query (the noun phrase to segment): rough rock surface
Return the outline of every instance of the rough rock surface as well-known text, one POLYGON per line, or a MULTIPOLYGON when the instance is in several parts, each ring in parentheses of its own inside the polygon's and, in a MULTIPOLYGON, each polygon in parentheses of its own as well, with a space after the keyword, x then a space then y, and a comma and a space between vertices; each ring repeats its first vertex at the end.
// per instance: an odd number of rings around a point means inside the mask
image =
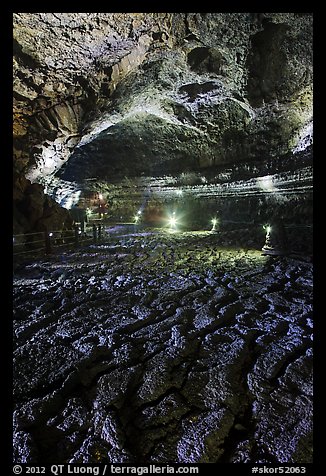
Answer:
POLYGON ((150 231, 115 235, 111 229, 109 242, 19 267, 14 278, 14 400, 14 462, 36 464, 74 462, 157 463, 223 463, 309 463, 312 459, 312 267, 311 263, 289 257, 268 257, 253 249, 225 246, 226 241, 217 234, 208 232, 176 233, 150 231))
POLYGON ((43 186, 37 183, 33 183, 20 174, 14 174, 14 195, 13 199, 14 209, 14 214, 13 231, 15 235, 21 235, 25 233, 31 233, 54 230, 64 230, 72 227, 72 218, 67 210, 58 205, 58 203, 49 196, 45 194, 43 186))
MULTIPOLYGON (((312 15, 297 13, 69 13, 16 13, 14 17, 14 100, 15 168, 32 180, 44 184, 48 193, 65 206, 79 200, 80 193, 91 188, 107 188, 112 196, 116 185, 122 188, 126 177, 135 188, 139 181, 147 179, 147 189, 157 179, 168 175, 179 181, 185 175, 194 174, 218 184, 218 174, 227 168, 236 168, 245 162, 249 168, 266 167, 272 161, 272 175, 279 163, 295 162, 298 170, 303 167, 296 154, 311 144, 312 132, 312 15)), ((302 204, 311 200, 311 190, 302 193, 300 180, 294 189, 302 204)), ((130 205, 129 190, 120 196, 122 209, 130 205)), ((193 187, 192 196, 200 196, 201 188, 193 187)), ((258 199, 253 208, 260 208, 258 199)))
POLYGON ((181 230, 209 229, 213 216, 217 219, 218 233, 203 232, 177 233, 150 231, 111 237, 107 243, 16 266, 14 280, 14 461, 18 463, 112 462, 119 463, 177 462, 182 463, 307 463, 312 461, 312 264, 303 254, 312 254, 312 14, 303 13, 15 13, 14 24, 14 233, 69 228, 72 217, 51 198, 68 209, 89 192, 101 192, 108 206, 108 218, 113 221, 128 221, 141 209, 143 222, 161 225, 174 210, 181 230), (267 257, 256 251, 264 245, 263 227, 272 218, 283 219, 291 247, 299 256, 267 257))

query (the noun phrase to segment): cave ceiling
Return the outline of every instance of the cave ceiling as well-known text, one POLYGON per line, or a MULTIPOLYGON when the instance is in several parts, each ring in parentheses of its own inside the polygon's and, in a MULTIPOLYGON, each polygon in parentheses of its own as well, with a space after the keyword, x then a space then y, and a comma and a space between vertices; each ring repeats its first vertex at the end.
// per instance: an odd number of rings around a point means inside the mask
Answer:
POLYGON ((23 13, 16 13, 14 17, 14 169, 32 181, 41 183, 53 192, 66 184, 70 189, 90 187, 93 182, 112 183, 125 179, 156 178, 190 173, 211 174, 219 167, 231 167, 245 161, 259 163, 298 152, 311 143, 312 117, 312 15, 294 13, 23 13))

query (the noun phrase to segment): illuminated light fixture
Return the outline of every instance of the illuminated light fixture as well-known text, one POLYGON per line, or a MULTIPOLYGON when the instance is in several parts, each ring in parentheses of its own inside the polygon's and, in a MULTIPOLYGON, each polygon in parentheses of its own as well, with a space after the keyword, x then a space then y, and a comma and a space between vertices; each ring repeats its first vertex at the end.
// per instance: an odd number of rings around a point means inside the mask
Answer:
POLYGON ((265 244, 262 249, 263 255, 270 255, 277 256, 286 254, 286 239, 285 230, 283 225, 281 221, 277 220, 272 223, 272 225, 264 225, 263 227, 266 232, 265 244))
POLYGON ((140 217, 137 213, 137 215, 135 215, 134 220, 134 221, 136 225, 139 221, 140 217))
POLYGON ((172 228, 175 228, 176 226, 177 221, 175 217, 171 217, 169 220, 169 223, 172 228))
POLYGON ((175 212, 173 212, 173 215, 169 218, 168 222, 170 226, 170 230, 175 230, 176 228, 177 222, 177 218, 175 216, 175 212))
POLYGON ((51 231, 49 234, 49 237, 52 237, 53 235, 53 233, 51 231))
POLYGON ((271 231, 271 226, 269 225, 264 225, 263 228, 266 232, 266 234, 269 234, 271 231))
POLYGON ((81 234, 82 233, 80 229, 78 233, 81 234))
POLYGON ((215 231, 216 229, 217 223, 218 225, 218 220, 215 218, 214 217, 211 221, 212 225, 212 227, 211 231, 215 231))
POLYGON ((141 210, 138 210, 137 214, 139 215, 143 212, 141 210))

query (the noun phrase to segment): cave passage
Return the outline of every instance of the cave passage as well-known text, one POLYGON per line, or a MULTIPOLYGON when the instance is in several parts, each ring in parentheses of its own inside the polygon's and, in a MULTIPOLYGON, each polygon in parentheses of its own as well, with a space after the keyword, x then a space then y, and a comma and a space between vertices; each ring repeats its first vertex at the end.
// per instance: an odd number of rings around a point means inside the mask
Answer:
POLYGON ((303 464, 312 462, 313 194, 313 14, 307 13, 34 13, 13 14, 14 167, 13 180, 13 337, 14 463, 42 464, 87 463, 236 463, 303 464))

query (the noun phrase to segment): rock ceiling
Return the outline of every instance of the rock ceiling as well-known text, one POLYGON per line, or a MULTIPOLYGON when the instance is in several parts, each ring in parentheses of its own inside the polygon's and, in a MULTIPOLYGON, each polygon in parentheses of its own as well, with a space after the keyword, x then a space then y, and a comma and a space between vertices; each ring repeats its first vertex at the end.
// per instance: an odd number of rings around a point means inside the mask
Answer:
POLYGON ((302 13, 18 13, 14 17, 14 163, 16 173, 47 186, 46 190, 58 199, 64 186, 71 190, 88 187, 91 180, 108 184, 128 178, 134 180, 193 173, 210 174, 218 168, 246 162, 259 164, 303 149, 312 142, 312 15, 302 13))

